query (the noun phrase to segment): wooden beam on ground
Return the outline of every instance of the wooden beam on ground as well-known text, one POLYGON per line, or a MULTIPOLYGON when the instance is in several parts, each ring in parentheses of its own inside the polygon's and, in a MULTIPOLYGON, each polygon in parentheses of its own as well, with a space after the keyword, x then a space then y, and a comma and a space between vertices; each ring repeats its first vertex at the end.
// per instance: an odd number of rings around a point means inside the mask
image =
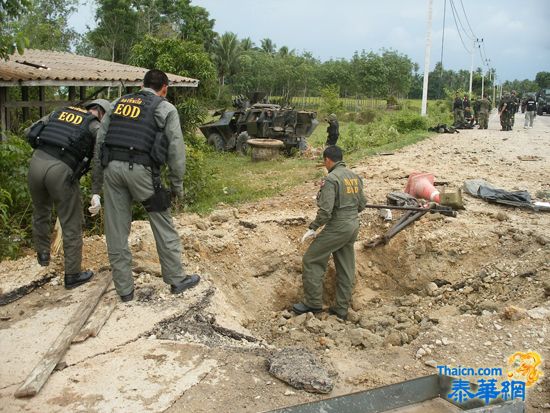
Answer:
POLYGON ((60 250, 63 245, 62 230, 59 218, 57 218, 54 230, 55 235, 54 235, 51 247, 52 255, 56 256, 59 252, 60 250))
POLYGON ((118 300, 115 293, 111 291, 106 293, 98 304, 95 310, 79 333, 72 341, 74 343, 82 342, 91 337, 97 337, 99 332, 110 316, 116 306, 118 300))
POLYGON ((40 390, 69 347, 73 339, 78 333, 88 318, 95 308, 101 297, 112 281, 112 277, 110 272, 103 272, 96 275, 97 279, 96 284, 92 286, 87 296, 74 313, 66 326, 24 382, 15 393, 15 397, 19 398, 35 396, 40 390))

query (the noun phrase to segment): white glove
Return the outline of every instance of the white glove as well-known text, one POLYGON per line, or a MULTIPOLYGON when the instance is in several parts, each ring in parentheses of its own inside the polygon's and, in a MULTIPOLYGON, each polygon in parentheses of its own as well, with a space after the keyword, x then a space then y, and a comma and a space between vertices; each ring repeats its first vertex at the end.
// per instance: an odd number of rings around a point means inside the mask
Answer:
POLYGON ((303 236, 301 240, 302 244, 303 243, 308 239, 311 238, 315 238, 316 234, 315 230, 310 229, 309 228, 303 236))
POLYGON ((101 208, 101 199, 100 195, 96 194, 93 194, 90 202, 90 206, 88 210, 91 214, 91 216, 94 216, 98 214, 101 208))

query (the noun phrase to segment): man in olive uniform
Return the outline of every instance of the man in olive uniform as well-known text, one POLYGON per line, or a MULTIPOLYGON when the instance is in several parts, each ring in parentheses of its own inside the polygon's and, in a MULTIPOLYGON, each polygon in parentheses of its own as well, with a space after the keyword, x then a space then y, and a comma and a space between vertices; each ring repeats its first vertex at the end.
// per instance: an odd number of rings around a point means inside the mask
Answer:
POLYGON ((31 146, 35 149, 29 165, 28 181, 33 205, 33 241, 37 256, 38 264, 48 267, 50 260, 51 212, 54 205, 61 224, 64 254, 64 285, 68 290, 88 282, 93 276, 93 271, 82 271, 82 214, 81 195, 79 178, 88 171, 94 152, 95 141, 101 118, 110 107, 109 102, 103 99, 97 99, 88 104, 85 109, 75 106, 69 106, 53 112, 33 124, 25 132, 31 146))
POLYGON ((479 122, 479 128, 482 129, 487 129, 488 127, 488 123, 489 115, 491 108, 491 104, 489 100, 487 98, 487 94, 483 93, 483 98, 478 101, 479 103, 479 112, 478 116, 479 122))
POLYGON ((511 99, 509 93, 505 93, 500 102, 498 108, 500 119, 501 131, 508 131, 512 130, 511 127, 509 117, 510 119, 509 113, 511 110, 511 99))
POLYGON ((326 120, 329 124, 327 128, 327 139, 325 145, 326 146, 331 146, 336 145, 337 141, 339 137, 339 124, 336 116, 334 113, 330 114, 326 120))
POLYGON ((463 102, 458 93, 456 93, 454 102, 453 103, 453 110, 454 122, 453 126, 456 128, 460 128, 463 126, 464 122, 463 102))
POLYGON ((526 98, 525 103, 525 115, 524 128, 532 128, 533 126, 534 119, 536 115, 536 106, 537 104, 536 99, 534 95, 531 94, 526 98))
POLYGON ((337 146, 328 146, 323 153, 324 164, 329 173, 322 183, 317 198, 318 211, 316 217, 303 237, 302 242, 314 236, 315 238, 303 257, 303 273, 304 301, 293 305, 292 309, 297 314, 302 314, 308 312, 321 312, 323 303, 323 280, 331 253, 334 259, 336 271, 336 298, 335 306, 330 308, 328 312, 341 318, 346 319, 351 298, 355 276, 355 264, 354 243, 357 237, 359 229, 358 213, 365 208, 366 200, 363 191, 363 184, 360 177, 348 169, 343 161, 342 150, 337 146), (315 237, 316 230, 324 225, 324 229, 315 237))
POLYGON ((145 74, 142 89, 138 92, 124 96, 113 102, 112 114, 106 117, 98 134, 98 143, 101 147, 101 164, 94 167, 92 190, 97 203, 89 208, 97 207, 102 183, 104 188, 105 204, 105 231, 109 258, 116 290, 124 303, 134 298, 134 285, 132 273, 132 256, 128 246, 128 239, 131 225, 133 201, 142 203, 148 213, 160 261, 163 279, 170 286, 172 294, 178 294, 199 283, 200 277, 195 274, 186 276, 181 261, 181 239, 174 227, 170 211, 170 197, 182 198, 183 194, 183 177, 185 170, 185 147, 177 109, 165 99, 168 87, 168 78, 164 72, 154 69, 145 74), (165 163, 169 167, 170 193, 163 188, 160 179, 160 169, 165 163))

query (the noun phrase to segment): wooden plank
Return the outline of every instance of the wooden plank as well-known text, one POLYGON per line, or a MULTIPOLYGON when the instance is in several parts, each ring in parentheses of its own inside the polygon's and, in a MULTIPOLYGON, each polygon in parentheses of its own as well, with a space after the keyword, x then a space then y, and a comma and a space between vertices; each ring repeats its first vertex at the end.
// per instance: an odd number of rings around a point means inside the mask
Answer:
POLYGON ((95 308, 101 297, 112 281, 112 277, 110 272, 97 274, 98 281, 91 289, 88 295, 74 313, 68 323, 40 361, 35 367, 25 381, 13 395, 18 398, 35 396, 40 390, 69 347, 73 339, 78 333, 88 318, 95 308))
POLYGON ((45 88, 44 86, 40 86, 39 89, 39 99, 42 104, 41 106, 40 104, 39 110, 40 118, 44 117, 46 115, 45 104, 44 106, 45 98, 45 88))
POLYGON ((89 337, 96 337, 101 329, 108 319, 116 306, 118 300, 115 293, 111 291, 105 294, 97 306, 95 310, 79 333, 72 341, 74 343, 83 342, 89 337))

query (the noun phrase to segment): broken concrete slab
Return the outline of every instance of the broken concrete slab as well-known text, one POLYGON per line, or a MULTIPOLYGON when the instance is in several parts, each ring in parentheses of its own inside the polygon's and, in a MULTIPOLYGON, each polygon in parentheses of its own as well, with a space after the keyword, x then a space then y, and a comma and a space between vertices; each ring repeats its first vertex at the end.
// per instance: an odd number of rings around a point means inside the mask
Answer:
POLYGON ((102 413, 118 412, 163 411, 170 407, 186 391, 198 383, 218 365, 216 361, 202 356, 203 350, 201 346, 187 345, 170 342, 161 342, 154 340, 140 339, 132 343, 66 368, 52 375, 41 392, 31 400, 13 398, 13 387, 0 390, 0 399, 3 406, 9 407, 9 412, 70 411, 84 411, 102 413))
POLYGON ((269 373, 297 389, 301 389, 313 393, 330 393, 334 387, 334 382, 329 376, 328 372, 313 353, 303 348, 286 348, 273 354, 267 361, 269 369, 269 373))

